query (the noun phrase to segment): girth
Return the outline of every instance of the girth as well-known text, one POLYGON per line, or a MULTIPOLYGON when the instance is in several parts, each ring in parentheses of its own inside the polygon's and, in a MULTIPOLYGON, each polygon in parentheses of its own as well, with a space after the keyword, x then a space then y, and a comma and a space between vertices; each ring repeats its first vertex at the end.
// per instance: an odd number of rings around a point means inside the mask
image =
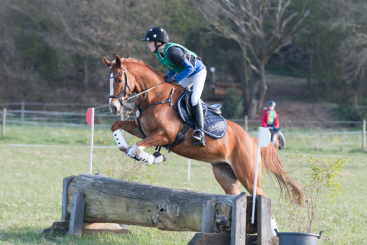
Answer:
POLYGON ((136 118, 140 132, 143 134, 143 138, 145 138, 147 137, 145 133, 143 132, 140 121, 140 117, 143 111, 148 108, 152 106, 166 103, 170 103, 174 108, 176 111, 176 112, 178 111, 176 107, 173 103, 172 101, 172 97, 174 92, 174 85, 172 82, 172 88, 170 93, 170 97, 167 100, 159 102, 153 103, 149 105, 142 107, 140 107, 144 100, 146 99, 147 93, 145 94, 143 100, 140 102, 139 100, 139 104, 134 104, 134 106, 136 110, 136 118))

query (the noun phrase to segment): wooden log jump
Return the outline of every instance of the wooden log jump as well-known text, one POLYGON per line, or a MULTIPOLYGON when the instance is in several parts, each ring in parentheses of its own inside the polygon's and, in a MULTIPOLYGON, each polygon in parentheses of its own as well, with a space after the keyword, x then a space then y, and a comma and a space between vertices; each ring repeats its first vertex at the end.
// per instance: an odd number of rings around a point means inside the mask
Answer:
POLYGON ((198 232, 190 242, 190 245, 211 244, 215 245, 226 244, 236 245, 251 244, 276 244, 275 239, 271 237, 270 228, 270 212, 271 207, 270 200, 261 196, 257 197, 256 219, 254 224, 250 223, 252 198, 241 192, 239 196, 202 193, 193 191, 173 189, 114 179, 88 174, 82 174, 76 177, 72 175, 64 180, 62 207, 62 222, 55 222, 53 228, 47 229, 49 234, 56 231, 61 226, 61 232, 79 236, 86 233, 83 228, 89 223, 113 223, 149 227, 172 231, 194 231, 198 232), (257 232, 258 236, 248 236, 257 232))
MULTIPOLYGON (((215 219, 214 232, 230 231, 230 225, 232 201, 236 196, 204 193, 186 190, 180 190, 114 179, 98 176, 86 174, 81 174, 73 179, 68 188, 67 196, 66 215, 70 217, 74 196, 74 192, 84 192, 85 200, 84 222, 115 223, 157 228, 162 230, 179 231, 201 231, 202 219, 203 201, 207 201, 215 198, 215 219)), ((252 227, 248 226, 249 232, 251 232, 252 227)))

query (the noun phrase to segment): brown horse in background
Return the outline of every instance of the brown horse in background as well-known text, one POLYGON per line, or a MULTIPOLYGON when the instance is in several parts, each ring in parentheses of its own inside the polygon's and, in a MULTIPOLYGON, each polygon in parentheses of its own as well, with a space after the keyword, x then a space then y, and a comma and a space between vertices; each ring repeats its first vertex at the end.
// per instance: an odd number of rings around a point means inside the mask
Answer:
MULTIPOLYGON (((205 147, 192 146, 191 139, 193 129, 189 129, 185 135, 185 141, 173 148, 173 152, 183 157, 211 163, 214 175, 226 194, 239 195, 241 183, 249 193, 253 193, 255 173, 255 164, 257 144, 257 138, 253 138, 237 124, 227 120, 227 130, 225 136, 221 139, 215 139, 207 135, 205 147)), ((115 115, 121 114, 123 110, 123 104, 132 92, 141 93, 156 85, 160 85, 147 92, 144 100, 145 93, 139 96, 142 106, 146 106, 156 102, 163 101, 170 97, 171 87, 175 87, 172 97, 173 102, 176 106, 178 98, 184 92, 184 88, 177 84, 165 83, 162 75, 146 64, 140 61, 132 59, 121 59, 117 55, 115 60, 111 62, 104 58, 104 62, 109 71, 110 78, 106 80, 110 88, 110 95, 116 96, 109 101, 110 111, 115 115), (121 95, 122 102, 117 98, 121 95), (126 68, 126 77, 124 73, 126 68)), ((122 129, 135 136, 142 139, 136 146, 139 152, 149 147, 162 146, 173 143, 178 132, 183 128, 184 124, 174 108, 169 102, 149 107, 139 116, 142 130, 147 137, 145 139, 137 124, 137 120, 131 121, 115 121, 111 128, 112 131, 122 129)), ((261 169, 263 168, 269 173, 273 174, 282 187, 295 203, 302 205, 303 197, 301 187, 288 176, 278 156, 274 144, 269 144, 266 148, 262 148, 258 174, 256 194, 265 196, 261 184, 261 169), (287 184, 291 185, 290 189, 287 184)), ((120 147, 121 151, 126 151, 124 147, 120 147)), ((134 109, 135 117, 137 111, 134 109)))

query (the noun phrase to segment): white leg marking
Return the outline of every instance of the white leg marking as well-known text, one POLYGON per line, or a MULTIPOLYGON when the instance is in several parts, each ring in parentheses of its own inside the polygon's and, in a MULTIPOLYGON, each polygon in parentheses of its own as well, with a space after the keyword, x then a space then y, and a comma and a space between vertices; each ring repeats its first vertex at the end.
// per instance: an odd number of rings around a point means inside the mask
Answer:
POLYGON ((279 232, 278 226, 277 228, 277 224, 274 217, 271 219, 271 235, 273 236, 277 236, 274 230, 275 229, 277 229, 279 232))

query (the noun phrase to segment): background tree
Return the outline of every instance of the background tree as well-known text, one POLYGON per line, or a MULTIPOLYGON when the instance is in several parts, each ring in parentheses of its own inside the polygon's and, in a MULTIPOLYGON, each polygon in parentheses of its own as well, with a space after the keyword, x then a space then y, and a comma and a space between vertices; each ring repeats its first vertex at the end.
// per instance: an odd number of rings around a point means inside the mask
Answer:
POLYGON ((224 0, 198 1, 198 8, 208 22, 211 24, 212 32, 234 40, 238 43, 241 49, 243 61, 242 63, 244 74, 242 81, 243 94, 245 98, 244 102, 249 118, 254 118, 258 110, 262 109, 263 102, 267 89, 265 73, 265 66, 272 55, 277 52, 288 39, 293 38, 297 31, 299 26, 306 17, 309 11, 302 14, 289 10, 289 7, 292 2, 291 0, 284 2, 281 0, 245 0, 247 1, 237 0, 230 1, 224 0), (250 88, 248 80, 248 66, 251 70, 253 75, 253 81, 250 88))

